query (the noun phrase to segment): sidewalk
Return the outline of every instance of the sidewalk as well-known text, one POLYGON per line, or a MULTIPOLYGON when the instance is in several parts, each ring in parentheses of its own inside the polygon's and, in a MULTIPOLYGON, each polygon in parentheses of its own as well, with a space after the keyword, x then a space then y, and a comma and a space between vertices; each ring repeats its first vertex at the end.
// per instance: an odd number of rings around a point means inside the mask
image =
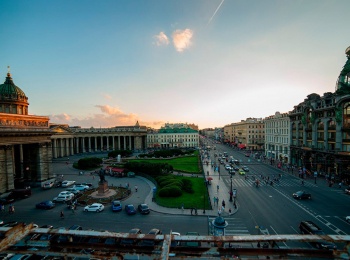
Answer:
MULTIPOLYGON (((202 209, 197 209, 198 216, 207 216, 214 217, 218 216, 218 208, 222 206, 222 202, 224 199, 226 204, 225 211, 221 212, 221 216, 225 217, 229 216, 229 208, 231 208, 231 215, 235 214, 239 210, 239 205, 237 201, 235 210, 233 203, 229 201, 229 189, 224 182, 222 178, 219 179, 219 173, 214 171, 209 162, 209 166, 203 164, 203 169, 205 173, 209 170, 209 176, 205 177, 212 177, 211 184, 207 186, 208 191, 210 199, 210 203, 212 207, 212 210, 205 210, 205 214, 202 209), (219 201, 218 205, 214 205, 214 197, 218 197, 219 201), (217 185, 219 185, 219 192, 217 192, 217 185)), ((153 201, 152 202, 153 192, 152 190, 154 186, 152 182, 145 178, 138 176, 136 177, 141 179, 151 187, 151 191, 145 199, 145 203, 148 204, 149 208, 153 211, 167 214, 180 215, 191 215, 191 209, 184 209, 184 210, 177 208, 167 208, 160 206, 153 201)))

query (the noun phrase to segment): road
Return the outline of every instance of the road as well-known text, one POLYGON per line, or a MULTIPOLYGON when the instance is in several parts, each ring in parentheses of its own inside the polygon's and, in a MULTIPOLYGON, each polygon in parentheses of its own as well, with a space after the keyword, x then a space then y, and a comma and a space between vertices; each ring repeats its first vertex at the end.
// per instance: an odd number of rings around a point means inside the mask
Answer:
MULTIPOLYGON (((345 194, 343 190, 336 187, 328 187, 325 179, 318 178, 316 182, 312 179, 306 180, 304 186, 301 185, 301 180, 295 175, 281 171, 281 170, 252 158, 246 157, 242 151, 235 150, 225 145, 220 144, 216 144, 217 149, 211 151, 211 159, 215 158, 213 153, 221 153, 226 152, 242 163, 239 164, 248 166, 250 170, 246 180, 244 176, 235 174, 232 180, 232 185, 237 191, 238 196, 239 210, 234 216, 235 221, 244 223, 246 229, 237 229, 237 233, 241 233, 258 234, 257 226, 262 226, 268 229, 270 234, 299 234, 298 226, 301 220, 311 220, 321 227, 328 234, 336 234, 345 235, 350 234, 350 224, 345 221, 345 216, 350 215, 349 208, 350 196, 345 194), (267 176, 271 178, 279 176, 282 173, 281 181, 272 186, 264 184, 257 188, 254 186, 254 178, 260 178, 260 175, 267 176), (312 194, 312 200, 294 200, 291 194, 299 190, 306 190, 312 194)), ((220 166, 220 174, 227 186, 230 187, 231 181, 228 172, 224 169, 224 165, 220 166)), ((294 246, 298 244, 285 243, 285 246, 294 246)), ((235 230, 231 226, 231 233, 235 230)))

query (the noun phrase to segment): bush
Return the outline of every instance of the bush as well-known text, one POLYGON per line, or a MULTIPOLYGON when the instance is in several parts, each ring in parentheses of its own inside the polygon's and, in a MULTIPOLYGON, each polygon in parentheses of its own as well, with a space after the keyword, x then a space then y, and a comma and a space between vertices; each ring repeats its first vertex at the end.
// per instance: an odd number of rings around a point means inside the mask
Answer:
POLYGON ((100 158, 95 157, 91 157, 89 158, 83 158, 78 161, 78 168, 84 170, 94 169, 98 167, 102 164, 102 159, 100 158))
POLYGON ((167 179, 169 180, 165 180, 161 182, 159 182, 159 185, 161 188, 167 186, 171 185, 174 186, 178 186, 180 189, 182 186, 183 185, 181 180, 171 179, 167 179))
POLYGON ((165 187, 160 189, 158 193, 159 196, 162 197, 178 197, 182 195, 182 192, 180 188, 176 186, 167 186, 165 187))
POLYGON ((182 186, 183 191, 184 191, 191 194, 194 193, 192 181, 189 179, 183 179, 182 182, 183 185, 182 186))

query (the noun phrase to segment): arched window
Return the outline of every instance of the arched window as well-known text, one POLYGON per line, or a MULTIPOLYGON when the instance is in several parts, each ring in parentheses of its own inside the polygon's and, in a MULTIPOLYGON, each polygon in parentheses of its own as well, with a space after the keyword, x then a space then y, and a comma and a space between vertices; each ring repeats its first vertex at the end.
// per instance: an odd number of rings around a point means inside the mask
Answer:
POLYGON ((344 104, 343 109, 343 127, 346 128, 350 128, 350 102, 348 102, 344 104))

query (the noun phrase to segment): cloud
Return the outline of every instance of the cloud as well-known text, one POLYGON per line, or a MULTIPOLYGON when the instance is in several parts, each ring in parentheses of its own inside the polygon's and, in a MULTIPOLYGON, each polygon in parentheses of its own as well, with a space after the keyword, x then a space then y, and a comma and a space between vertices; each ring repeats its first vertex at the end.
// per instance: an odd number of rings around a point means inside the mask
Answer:
POLYGON ((159 34, 154 36, 154 37, 156 40, 156 45, 159 46, 163 45, 167 45, 169 44, 169 40, 165 33, 164 32, 160 32, 159 34))
POLYGON ((189 48, 192 44, 191 40, 193 35, 193 31, 190 29, 181 30, 177 29, 179 30, 175 30, 172 35, 174 47, 179 52, 183 52, 184 50, 189 48))
POLYGON ((102 95, 105 99, 110 100, 113 98, 108 94, 104 93, 102 95))
POLYGON ((99 127, 106 128, 118 126, 133 126, 136 124, 137 120, 141 126, 146 126, 154 128, 159 128, 166 122, 160 121, 148 122, 139 120, 138 116, 133 113, 128 114, 124 112, 118 108, 112 107, 108 105, 97 105, 94 107, 99 108, 100 112, 83 118, 78 118, 78 117, 66 114, 50 115, 50 123, 63 124, 67 124, 70 126, 80 126, 83 128, 88 128, 92 127, 99 128, 99 127))

